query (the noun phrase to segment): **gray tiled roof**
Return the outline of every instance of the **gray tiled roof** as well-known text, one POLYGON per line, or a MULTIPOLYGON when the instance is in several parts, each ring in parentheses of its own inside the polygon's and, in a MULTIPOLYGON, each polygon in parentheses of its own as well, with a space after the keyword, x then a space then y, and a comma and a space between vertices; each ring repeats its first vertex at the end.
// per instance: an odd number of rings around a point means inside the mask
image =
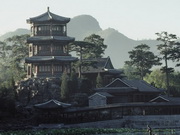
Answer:
POLYGON ((175 97, 169 96, 169 97, 166 95, 161 95, 151 100, 150 102, 154 102, 159 99, 164 99, 164 103, 166 101, 167 102, 180 103, 180 97, 175 97))
POLYGON ((162 90, 155 87, 142 80, 131 80, 123 79, 123 81, 130 85, 130 86, 135 87, 141 92, 162 92, 162 90))
POLYGON ((66 108, 71 106, 71 104, 69 104, 57 101, 58 100, 52 100, 54 99, 50 100, 46 102, 39 104, 34 105, 34 107, 41 109, 53 109, 62 108, 66 108))
POLYGON ((34 37, 29 37, 27 40, 28 44, 29 43, 40 41, 56 41, 67 42, 71 42, 75 40, 75 38, 66 36, 32 36, 34 37))
POLYGON ((95 73, 106 72, 114 74, 120 73, 119 74, 123 72, 120 70, 114 69, 114 68, 111 62, 110 57, 106 57, 108 58, 104 58, 88 59, 83 59, 83 62, 93 62, 94 64, 94 66, 88 66, 84 68, 82 68, 82 73, 95 73))
POLYGON ((106 92, 97 92, 92 95, 88 97, 91 98, 97 94, 101 96, 108 97, 114 97, 114 96, 106 92))
POLYGON ((135 88, 131 87, 105 87, 96 89, 94 89, 98 92, 102 92, 115 93, 124 93, 135 92, 139 91, 135 88))
POLYGON ((78 58, 70 56, 33 56, 31 57, 25 58, 25 62, 28 63, 42 62, 53 61, 59 61, 63 62, 68 61, 77 61, 78 59, 78 58))
POLYGON ((142 80, 134 80, 120 79, 118 78, 116 79, 112 82, 106 86, 101 88, 97 88, 96 91, 111 92, 109 93, 113 92, 122 93, 139 91, 140 92, 147 92, 160 93, 163 91, 160 89, 156 88, 142 80))
POLYGON ((29 19, 27 19, 27 23, 36 23, 49 22, 53 21, 63 24, 68 23, 70 20, 70 18, 63 17, 50 12, 48 8, 48 11, 36 17, 33 17, 29 19))

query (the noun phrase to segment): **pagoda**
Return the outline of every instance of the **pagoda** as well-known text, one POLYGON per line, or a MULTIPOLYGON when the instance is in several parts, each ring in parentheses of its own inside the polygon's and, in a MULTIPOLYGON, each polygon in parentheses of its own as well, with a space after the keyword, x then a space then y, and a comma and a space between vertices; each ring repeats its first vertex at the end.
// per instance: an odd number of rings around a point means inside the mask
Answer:
POLYGON ((34 78, 45 77, 60 77, 63 72, 65 71, 68 73, 72 72, 71 71, 71 63, 78 60, 77 58, 73 57, 69 54, 68 47, 69 42, 74 42, 75 38, 67 36, 67 24, 70 20, 70 18, 63 17, 50 12, 49 8, 48 6, 47 12, 36 17, 31 18, 27 19, 27 23, 31 24, 31 36, 27 39, 27 43, 29 43, 29 57, 24 59, 27 64, 27 77, 29 78, 36 77, 34 78))

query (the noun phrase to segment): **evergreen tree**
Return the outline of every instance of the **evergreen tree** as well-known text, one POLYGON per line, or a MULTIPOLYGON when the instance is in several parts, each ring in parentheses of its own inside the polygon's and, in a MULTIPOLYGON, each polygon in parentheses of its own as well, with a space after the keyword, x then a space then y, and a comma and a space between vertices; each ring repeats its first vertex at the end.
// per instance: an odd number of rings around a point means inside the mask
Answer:
POLYGON ((161 60, 156 56, 155 56, 153 52, 149 51, 150 49, 150 47, 149 46, 145 44, 140 44, 142 45, 139 45, 135 47, 134 46, 134 50, 128 52, 129 54, 130 61, 128 61, 124 62, 128 65, 133 66, 137 69, 140 76, 143 81, 143 77, 147 74, 145 73, 149 73, 151 68, 155 65, 159 65, 162 63, 158 62, 161 60))
POLYGON ((99 88, 103 87, 103 80, 99 72, 96 79, 96 88, 99 88))
POLYGON ((69 96, 68 82, 68 76, 66 72, 63 72, 61 80, 61 99, 63 100, 67 100, 69 96))
POLYGON ((69 88, 71 95, 73 93, 77 93, 78 91, 78 78, 75 71, 72 71, 71 73, 70 80, 68 84, 69 84, 69 88))
POLYGON ((168 65, 168 60, 172 59, 172 54, 171 56, 172 52, 173 46, 176 42, 177 36, 174 34, 168 34, 168 33, 164 31, 160 33, 156 33, 157 37, 158 36, 157 40, 162 42, 160 43, 162 44, 157 45, 158 50, 159 50, 161 55, 165 62, 165 66, 162 69, 162 70, 166 75, 166 87, 168 95, 168 97, 170 93, 169 90, 169 75, 172 71, 173 73, 173 68, 169 68, 168 65))
POLYGON ((85 37, 84 41, 90 43, 94 44, 94 47, 88 48, 87 47, 84 51, 85 53, 84 57, 87 58, 101 58, 103 56, 104 52, 107 47, 108 46, 104 44, 104 39, 99 36, 100 35, 93 34, 87 37, 85 37))
POLYGON ((83 60, 83 59, 100 58, 101 58, 104 53, 104 52, 107 47, 107 45, 104 45, 104 39, 102 38, 98 35, 93 34, 89 36, 84 39, 84 41, 76 41, 70 44, 69 45, 69 50, 72 52, 73 51, 77 52, 76 53, 80 58, 80 60, 76 63, 76 67, 78 67, 79 74, 79 78, 81 78, 82 70, 83 67, 92 66, 96 65, 95 64, 95 62, 88 62, 83 60))

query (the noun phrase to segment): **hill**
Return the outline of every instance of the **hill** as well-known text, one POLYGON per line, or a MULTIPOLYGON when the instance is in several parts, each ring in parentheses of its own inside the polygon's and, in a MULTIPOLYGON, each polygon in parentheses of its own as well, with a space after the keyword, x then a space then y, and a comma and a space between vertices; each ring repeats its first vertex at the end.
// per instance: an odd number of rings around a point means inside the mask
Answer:
MULTIPOLYGON (((135 45, 146 44, 150 46, 152 51, 156 54, 158 54, 157 48, 156 45, 160 43, 159 42, 155 40, 134 40, 129 38, 121 33, 115 29, 111 28, 108 28, 104 30, 100 27, 99 22, 93 17, 89 15, 80 15, 71 19, 71 20, 68 24, 68 36, 71 36, 76 38, 76 40, 82 40, 89 35, 94 33, 99 35, 104 38, 104 43, 108 46, 105 52, 105 56, 110 56, 111 59, 115 68, 122 68, 124 64, 124 60, 125 61, 129 59, 129 56, 128 51, 131 51, 135 45)), ((30 32, 29 30, 25 29, 17 29, 17 30, 13 32, 9 32, 1 36, 0 37, 1 42, 3 40, 14 35, 29 34, 30 32)), ((175 64, 173 63, 170 65, 174 67, 175 64)))
POLYGON ((0 37, 0 41, 6 40, 5 39, 13 36, 16 35, 30 34, 30 31, 26 29, 20 28, 12 32, 8 32, 1 36, 0 37))
POLYGON ((68 35, 76 38, 76 40, 82 40, 86 37, 92 34, 102 30, 99 25, 99 23, 96 19, 89 15, 81 15, 77 16, 71 19, 72 20, 68 23, 67 27, 68 31, 68 35))

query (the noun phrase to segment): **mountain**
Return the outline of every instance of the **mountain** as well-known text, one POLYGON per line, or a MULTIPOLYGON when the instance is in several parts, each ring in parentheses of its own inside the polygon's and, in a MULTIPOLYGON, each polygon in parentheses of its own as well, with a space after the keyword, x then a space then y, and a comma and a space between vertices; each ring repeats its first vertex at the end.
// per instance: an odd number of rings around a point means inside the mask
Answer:
POLYGON ((12 32, 8 32, 1 36, 0 37, 0 41, 6 40, 5 39, 13 36, 16 35, 30 34, 30 31, 26 29, 20 28, 12 32))
POLYGON ((68 31, 68 35, 76 38, 76 40, 82 40, 86 37, 92 34, 102 30, 99 25, 99 23, 96 19, 89 15, 81 15, 77 16, 71 19, 72 20, 68 23, 67 27, 68 31))
MULTIPOLYGON (((108 28, 104 30, 100 27, 99 22, 93 17, 89 15, 80 15, 71 19, 67 26, 68 31, 67 32, 68 36, 71 36, 76 38, 76 40, 83 40, 83 39, 91 34, 97 34, 104 38, 104 43, 108 46, 106 50, 105 51, 105 56, 110 56, 110 57, 115 68, 122 68, 124 64, 124 60, 125 61, 129 60, 129 56, 128 52, 132 50, 134 46, 142 44, 146 44, 150 46, 151 47, 151 51, 155 53, 156 54, 158 54, 157 46, 155 45, 159 44, 159 41, 153 40, 134 40, 129 38, 121 33, 115 29, 111 28, 108 28)), ((1 36, 0 35, 0 39, 1 41, 5 39, 14 35, 29 34, 30 32, 29 30, 25 29, 17 29, 17 30, 13 32, 9 32, 1 36)), ((175 63, 170 63, 171 66, 174 67, 175 63)))

